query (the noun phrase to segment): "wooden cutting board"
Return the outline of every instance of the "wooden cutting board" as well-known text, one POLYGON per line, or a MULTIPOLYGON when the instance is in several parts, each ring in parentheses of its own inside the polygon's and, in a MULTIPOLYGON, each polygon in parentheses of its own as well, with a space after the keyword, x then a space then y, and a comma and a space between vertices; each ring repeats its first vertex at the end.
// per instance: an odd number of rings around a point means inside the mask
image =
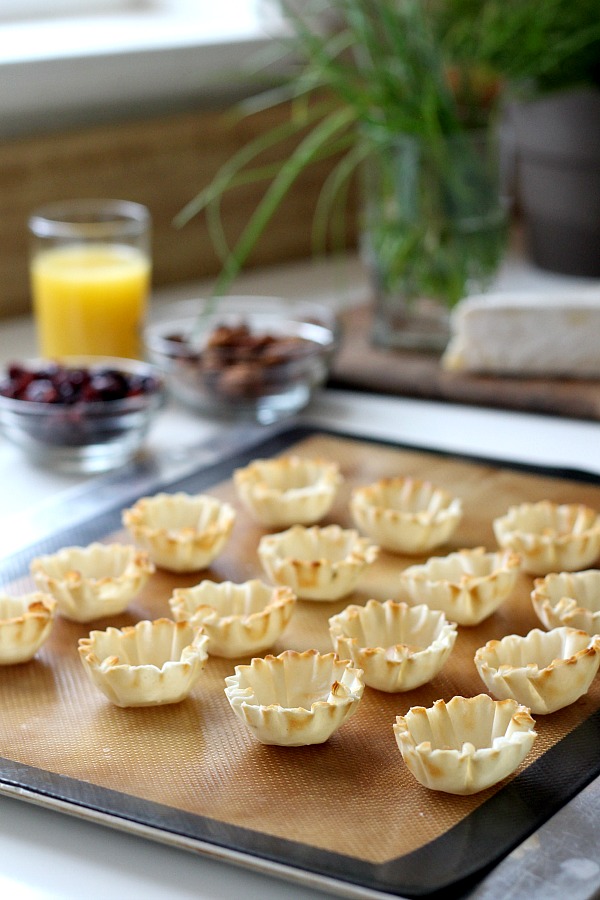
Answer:
POLYGON ((438 356, 411 351, 390 350, 374 346, 371 341, 371 308, 367 305, 350 310, 342 316, 342 343, 332 370, 331 385, 340 387, 413 397, 594 420, 600 420, 600 382, 596 380, 502 377, 470 375, 442 371, 438 356))

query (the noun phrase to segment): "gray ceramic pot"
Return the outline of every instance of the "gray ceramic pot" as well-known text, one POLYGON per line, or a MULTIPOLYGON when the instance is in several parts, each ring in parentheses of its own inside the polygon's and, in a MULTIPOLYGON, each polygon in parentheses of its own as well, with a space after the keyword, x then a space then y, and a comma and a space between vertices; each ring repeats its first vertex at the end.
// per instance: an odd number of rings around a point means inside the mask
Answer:
POLYGON ((594 277, 600 276, 600 90, 591 88, 566 91, 532 102, 516 104, 510 110, 514 131, 517 171, 517 193, 523 213, 531 258, 542 268, 567 274, 594 277))

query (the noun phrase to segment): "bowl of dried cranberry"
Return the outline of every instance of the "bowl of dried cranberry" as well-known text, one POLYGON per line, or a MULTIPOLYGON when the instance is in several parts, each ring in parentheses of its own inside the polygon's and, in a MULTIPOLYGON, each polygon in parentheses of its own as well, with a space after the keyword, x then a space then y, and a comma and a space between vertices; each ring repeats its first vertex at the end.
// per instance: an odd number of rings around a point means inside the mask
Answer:
POLYGON ((5 437, 20 448, 33 462, 68 472, 101 472, 124 465, 141 448, 155 414, 164 401, 165 393, 164 379, 158 370, 149 364, 133 360, 97 357, 67 357, 59 361, 29 360, 12 362, 0 372, 0 430, 5 437))
POLYGON ((269 297, 232 296, 189 301, 170 307, 167 316, 155 318, 146 328, 144 336, 147 357, 164 372, 170 392, 187 407, 212 416, 250 419, 263 424, 269 424, 294 414, 307 405, 318 388, 326 381, 339 340, 339 327, 335 313, 324 305, 269 297))

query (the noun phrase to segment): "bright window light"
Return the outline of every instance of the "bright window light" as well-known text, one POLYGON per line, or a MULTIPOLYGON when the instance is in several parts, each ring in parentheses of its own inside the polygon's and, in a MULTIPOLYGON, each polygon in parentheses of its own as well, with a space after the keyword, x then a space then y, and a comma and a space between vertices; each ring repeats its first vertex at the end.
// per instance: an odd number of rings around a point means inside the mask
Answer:
POLYGON ((139 0, 53 0, 49 4, 48 0, 3 0, 0 4, 0 20, 25 20, 33 18, 53 18, 68 15, 75 16, 85 14, 103 13, 108 11, 127 10, 141 6, 139 0))
POLYGON ((203 99, 240 91, 261 50, 281 32, 281 22, 271 16, 275 0, 90 0, 0 0, 0 74, 6 89, 0 93, 0 138, 95 121, 97 114, 104 119, 186 107, 203 99))

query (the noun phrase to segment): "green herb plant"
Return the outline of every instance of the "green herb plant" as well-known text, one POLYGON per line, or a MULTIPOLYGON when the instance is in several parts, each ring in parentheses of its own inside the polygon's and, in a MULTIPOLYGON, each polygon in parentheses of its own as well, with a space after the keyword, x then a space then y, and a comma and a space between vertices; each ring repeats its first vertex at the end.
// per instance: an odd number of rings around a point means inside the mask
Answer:
POLYGON ((280 47, 291 63, 284 82, 254 97, 247 110, 282 103, 289 104, 289 119, 250 142, 224 164, 213 179, 175 218, 179 227, 198 214, 205 213, 212 241, 223 263, 214 294, 225 294, 292 185, 309 165, 331 158, 333 166, 322 187, 312 226, 315 251, 323 250, 329 237, 342 240, 348 196, 359 170, 366 173, 368 202, 366 216, 367 253, 375 260, 382 291, 440 297, 450 308, 474 280, 484 281, 495 271, 505 246, 503 217, 497 205, 497 188, 486 157, 471 134, 491 131, 505 84, 515 80, 554 86, 572 66, 593 57, 600 37, 596 0, 342 0, 275 0, 288 28, 280 47), (227 242, 220 215, 222 197, 231 189, 247 183, 265 183, 264 194, 232 248, 227 242), (296 134, 298 143, 277 162, 264 164, 260 155, 286 143, 296 134))

